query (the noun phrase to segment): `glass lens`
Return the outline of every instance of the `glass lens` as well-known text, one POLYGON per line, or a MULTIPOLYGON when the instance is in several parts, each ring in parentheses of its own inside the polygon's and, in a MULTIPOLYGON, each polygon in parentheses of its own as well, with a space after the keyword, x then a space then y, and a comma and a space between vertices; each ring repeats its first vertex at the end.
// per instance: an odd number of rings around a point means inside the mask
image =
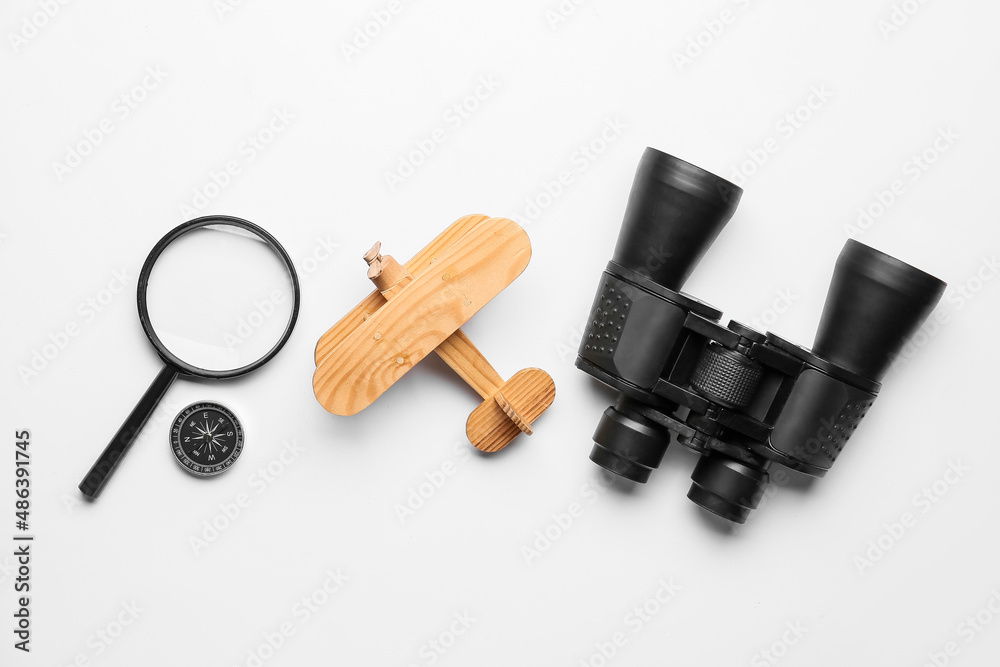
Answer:
POLYGON ((167 350, 186 363, 209 371, 229 371, 254 363, 266 355, 281 339, 290 321, 294 302, 294 287, 288 270, 281 258, 266 242, 251 231, 232 225, 220 224, 192 229, 170 242, 155 261, 146 288, 147 305, 151 327, 167 350))

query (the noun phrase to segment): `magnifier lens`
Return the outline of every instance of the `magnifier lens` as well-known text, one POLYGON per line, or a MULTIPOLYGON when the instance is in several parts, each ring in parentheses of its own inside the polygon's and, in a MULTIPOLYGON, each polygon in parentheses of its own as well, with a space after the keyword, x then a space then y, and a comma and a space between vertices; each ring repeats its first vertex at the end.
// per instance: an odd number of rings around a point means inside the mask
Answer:
POLYGON ((229 371, 249 365, 263 358, 281 340, 292 315, 294 303, 294 286, 288 269, 278 254, 260 237, 249 230, 231 225, 220 224, 191 229, 167 244, 153 265, 146 288, 146 298, 150 327, 165 348, 180 360, 192 366, 209 371, 229 371))

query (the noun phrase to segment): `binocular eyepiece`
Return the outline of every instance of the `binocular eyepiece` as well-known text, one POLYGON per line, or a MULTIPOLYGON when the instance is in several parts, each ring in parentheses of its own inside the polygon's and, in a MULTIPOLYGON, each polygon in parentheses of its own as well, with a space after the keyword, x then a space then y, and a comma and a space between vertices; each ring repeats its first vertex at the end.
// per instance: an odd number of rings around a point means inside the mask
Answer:
POLYGON ((661 461, 671 437, 702 455, 694 469, 688 497, 700 506, 731 521, 743 523, 764 492, 770 466, 778 464, 818 478, 826 474, 872 404, 893 358, 935 307, 947 285, 935 277, 854 240, 848 240, 837 261, 813 347, 807 349, 769 333, 763 334, 733 320, 721 325, 722 312, 679 290, 734 213, 743 192, 738 186, 673 156, 647 147, 638 166, 614 253, 601 279, 579 350, 576 366, 619 392, 618 401, 606 410, 595 430, 591 461, 632 481, 645 482, 661 461))

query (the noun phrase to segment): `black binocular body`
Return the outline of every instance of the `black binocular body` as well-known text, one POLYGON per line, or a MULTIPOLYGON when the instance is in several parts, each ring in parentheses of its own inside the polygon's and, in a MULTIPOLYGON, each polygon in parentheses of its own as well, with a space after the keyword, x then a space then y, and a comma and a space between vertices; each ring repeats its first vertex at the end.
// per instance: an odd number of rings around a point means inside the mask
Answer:
POLYGON ((576 366, 621 394, 603 415, 594 434, 591 460, 610 471, 635 482, 645 482, 661 461, 671 438, 702 455, 693 472, 689 498, 700 506, 731 521, 743 523, 764 492, 770 466, 777 464, 820 478, 829 470, 879 393, 881 379, 908 337, 918 329, 941 297, 946 284, 929 274, 851 239, 839 256, 812 350, 767 333, 760 333, 733 320, 721 325, 722 312, 680 291, 685 281, 735 211, 743 191, 734 184, 675 157, 647 147, 636 174, 614 255, 601 279, 579 350, 576 366))

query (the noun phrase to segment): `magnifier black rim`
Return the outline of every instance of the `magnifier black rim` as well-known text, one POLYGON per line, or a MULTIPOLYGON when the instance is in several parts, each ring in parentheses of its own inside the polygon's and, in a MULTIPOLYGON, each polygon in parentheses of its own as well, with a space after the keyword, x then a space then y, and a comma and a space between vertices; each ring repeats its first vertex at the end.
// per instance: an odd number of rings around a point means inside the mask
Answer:
POLYGON ((145 260, 138 279, 137 303, 140 322, 147 337, 163 361, 183 374, 210 379, 223 379, 241 376, 258 368, 275 356, 288 340, 296 323, 300 304, 300 290, 298 278, 291 259, 277 239, 258 225, 237 217, 220 215, 211 215, 197 218, 181 224, 169 232, 158 241, 145 260), (156 334, 150 322, 146 296, 148 282, 153 266, 164 249, 177 238, 195 229, 220 224, 242 228, 260 237, 279 257, 285 265, 293 285, 293 301, 292 310, 283 335, 267 353, 255 361, 239 368, 221 371, 201 368, 185 362, 169 351, 156 334))

